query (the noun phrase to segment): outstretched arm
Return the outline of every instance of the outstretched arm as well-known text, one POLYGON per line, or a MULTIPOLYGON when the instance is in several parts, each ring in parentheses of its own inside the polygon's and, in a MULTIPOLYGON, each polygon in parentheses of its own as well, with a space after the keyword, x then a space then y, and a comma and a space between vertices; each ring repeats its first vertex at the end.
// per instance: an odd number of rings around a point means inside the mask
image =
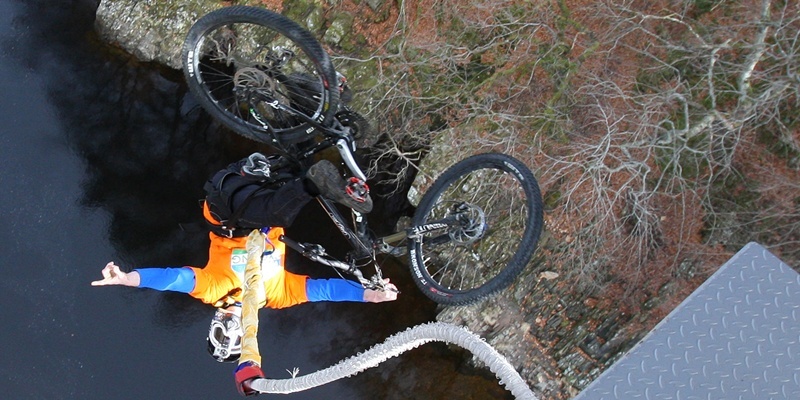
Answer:
POLYGON ((309 300, 313 302, 320 301, 355 301, 376 303, 397 300, 397 295, 396 287, 385 278, 387 291, 380 291, 368 289, 364 289, 356 282, 343 279, 307 279, 306 284, 307 296, 309 300))
POLYGON ((103 276, 102 280, 91 282, 92 286, 118 285, 148 288, 163 291, 175 291, 185 293, 190 293, 193 289, 195 285, 195 272, 190 268, 183 267, 177 268, 154 268, 138 269, 128 273, 124 272, 112 261, 107 264, 101 272, 103 276))
POLYGON ((101 271, 103 278, 104 279, 91 282, 92 286, 118 285, 138 287, 141 281, 139 273, 135 271, 128 273, 121 271, 120 267, 116 265, 112 260, 101 271))

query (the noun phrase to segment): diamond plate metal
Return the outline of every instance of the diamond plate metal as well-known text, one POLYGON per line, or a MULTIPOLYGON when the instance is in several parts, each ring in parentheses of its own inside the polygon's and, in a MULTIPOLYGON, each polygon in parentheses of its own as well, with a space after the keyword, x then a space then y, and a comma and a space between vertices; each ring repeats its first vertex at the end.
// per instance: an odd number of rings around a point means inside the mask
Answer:
POLYGON ((634 399, 800 399, 800 275, 757 243, 749 243, 700 286, 636 345, 577 396, 575 400, 634 399))

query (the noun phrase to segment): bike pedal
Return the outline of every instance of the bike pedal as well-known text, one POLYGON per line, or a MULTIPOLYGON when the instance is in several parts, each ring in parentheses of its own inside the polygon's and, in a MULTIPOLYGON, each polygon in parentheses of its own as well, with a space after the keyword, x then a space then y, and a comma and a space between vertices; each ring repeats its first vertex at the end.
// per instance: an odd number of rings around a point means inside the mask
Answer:
POLYGON ((369 193, 369 188, 367 184, 363 181, 355 177, 351 177, 348 181, 346 188, 346 192, 350 197, 359 202, 364 202, 367 200, 369 193))

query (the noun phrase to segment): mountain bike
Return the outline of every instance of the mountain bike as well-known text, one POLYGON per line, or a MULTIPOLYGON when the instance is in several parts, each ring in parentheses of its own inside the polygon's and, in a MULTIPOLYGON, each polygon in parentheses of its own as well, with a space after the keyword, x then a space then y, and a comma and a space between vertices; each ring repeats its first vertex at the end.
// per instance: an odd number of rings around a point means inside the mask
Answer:
MULTIPOLYGON (((316 262, 333 267, 356 278, 366 288, 383 289, 382 271, 376 260, 376 254, 408 255, 412 279, 423 293, 438 304, 464 305, 494 294, 510 285, 530 261, 536 248, 542 228, 542 201, 539 186, 532 172, 524 163, 506 154, 488 153, 469 157, 451 166, 427 188, 414 213, 409 228, 378 238, 369 228, 366 215, 351 209, 347 219, 332 201, 318 196, 319 203, 352 247, 343 259, 334 258, 319 244, 298 242, 286 236, 280 238, 289 247, 316 262), (375 272, 368 279, 362 271, 371 264, 375 272)), ((209 114, 238 134, 276 149, 284 163, 306 169, 319 152, 335 146, 350 175, 364 182, 367 178, 353 156, 357 141, 371 129, 366 119, 347 106, 350 95, 347 80, 335 70, 328 54, 310 32, 285 16, 260 8, 244 6, 231 6, 214 11, 200 18, 189 30, 182 52, 184 74, 190 91, 209 114)))

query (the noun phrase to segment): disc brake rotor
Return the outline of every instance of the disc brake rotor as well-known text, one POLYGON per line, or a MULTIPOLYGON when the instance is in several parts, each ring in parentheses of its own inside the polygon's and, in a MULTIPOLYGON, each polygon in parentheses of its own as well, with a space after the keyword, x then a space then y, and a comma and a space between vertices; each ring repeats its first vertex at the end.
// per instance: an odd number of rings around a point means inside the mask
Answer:
POLYGON ((261 69, 257 67, 244 67, 237 70, 233 78, 236 93, 240 96, 243 101, 250 102, 255 99, 259 100, 254 104, 250 104, 260 113, 268 117, 272 117, 274 106, 269 104, 276 101, 282 104, 288 104, 289 100, 279 92, 279 84, 276 80, 261 69))
POLYGON ((462 245, 468 245, 475 242, 483 237, 487 229, 486 219, 484 211, 478 206, 466 203, 463 203, 455 207, 454 211, 458 214, 457 219, 459 222, 458 226, 451 229, 449 235, 452 240, 462 245))

